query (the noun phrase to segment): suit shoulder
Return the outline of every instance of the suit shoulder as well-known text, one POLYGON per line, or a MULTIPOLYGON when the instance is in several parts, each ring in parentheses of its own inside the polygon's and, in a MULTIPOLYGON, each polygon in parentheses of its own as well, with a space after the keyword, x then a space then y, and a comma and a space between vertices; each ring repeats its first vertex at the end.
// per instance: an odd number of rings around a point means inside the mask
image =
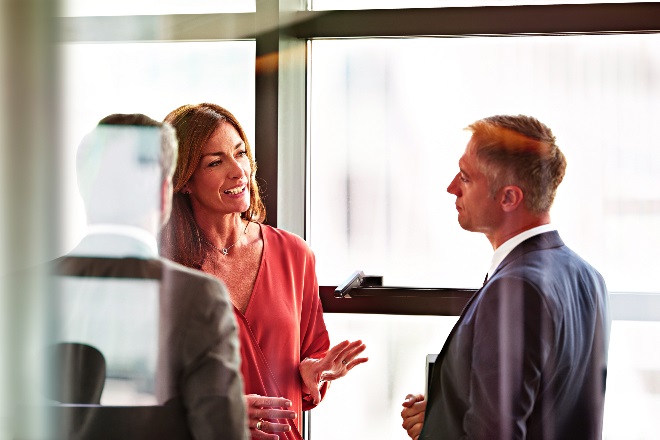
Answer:
POLYGON ((186 287, 187 291, 203 290, 208 291, 220 291, 224 292, 225 287, 221 280, 211 275, 196 269, 190 268, 165 258, 161 258, 163 265, 163 282, 179 287, 186 287))

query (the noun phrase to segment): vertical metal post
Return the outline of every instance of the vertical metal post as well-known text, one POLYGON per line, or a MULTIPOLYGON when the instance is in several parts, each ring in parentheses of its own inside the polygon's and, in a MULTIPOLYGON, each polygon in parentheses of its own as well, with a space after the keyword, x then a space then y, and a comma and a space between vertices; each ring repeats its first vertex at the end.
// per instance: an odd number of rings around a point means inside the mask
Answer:
POLYGON ((255 156, 257 163, 257 178, 262 190, 263 199, 267 212, 266 222, 270 225, 276 227, 278 218, 277 200, 278 186, 278 118, 279 32, 279 0, 256 0, 256 50, 255 95, 255 156))
POLYGON ((311 440, 311 411, 305 411, 303 412, 302 423, 302 431, 301 433, 303 437, 303 439, 307 440, 311 440))
POLYGON ((267 223, 287 230, 304 237, 305 212, 306 102, 306 41, 289 36, 286 30, 287 24, 297 11, 304 10, 305 0, 257 0, 256 23, 256 51, 255 154, 258 163, 257 178, 261 186, 267 211, 267 223))

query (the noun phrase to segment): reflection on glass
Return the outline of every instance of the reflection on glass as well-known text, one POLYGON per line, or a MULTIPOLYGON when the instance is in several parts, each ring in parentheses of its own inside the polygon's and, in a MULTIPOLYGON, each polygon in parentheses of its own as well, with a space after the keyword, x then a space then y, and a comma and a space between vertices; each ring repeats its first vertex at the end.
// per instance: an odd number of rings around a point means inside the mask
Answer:
POLYGON ((568 161, 568 169, 550 214, 566 243, 602 272, 611 291, 660 292, 660 279, 653 274, 660 265, 660 234, 655 232, 660 221, 660 152, 654 131, 660 112, 660 35, 615 35, 611 36, 313 41, 312 46, 310 146, 310 242, 317 255, 320 284, 336 285, 356 269, 384 277, 384 284, 443 287, 479 287, 493 252, 484 236, 463 231, 457 223, 453 197, 445 189, 459 168, 457 164, 468 140, 463 128, 475 120, 494 114, 532 114, 552 128, 568 161))
MULTIPOLYGON (((163 177, 161 162, 161 131, 159 127, 100 125, 85 136, 77 151, 76 161, 77 181, 85 208, 87 227, 85 236, 63 260, 59 260, 52 282, 52 302, 56 307, 52 337, 54 343, 82 343, 99 350, 105 361, 105 381, 100 400, 103 405, 157 405, 155 388, 159 322, 159 280, 148 275, 146 260, 157 258, 156 235, 161 221, 161 192, 163 177)), ((64 403, 97 403, 81 401, 68 402, 64 403)))
POLYGON ((256 0, 170 0, 166 1, 158 0, 115 0, 111 2, 100 0, 60 0, 60 16, 108 16, 131 15, 188 14, 221 13, 255 12, 256 0))
MULTIPOLYGON (((375 9, 429 8, 446 7, 501 6, 534 5, 573 4, 608 3, 630 3, 634 0, 621 0, 597 1, 581 0, 566 0, 560 1, 554 0, 309 0, 311 10, 350 10, 375 9)), ((653 0, 643 0, 640 2, 650 2, 653 0)))
POLYGON ((106 377, 100 400, 101 405, 158 405, 155 388, 158 341, 158 298, 160 283, 154 280, 112 280, 96 278, 62 277, 56 288, 58 295, 51 299, 58 307, 58 333, 53 335, 53 341, 83 343, 99 350, 105 359, 106 377))
POLYGON ((64 44, 60 46, 62 73, 62 95, 64 125, 62 133, 66 156, 62 161, 63 166, 71 167, 62 171, 66 186, 60 202, 66 207, 61 211, 71 214, 66 223, 71 226, 63 240, 63 254, 79 239, 84 221, 81 205, 78 198, 73 167, 76 147, 81 139, 104 116, 114 113, 143 113, 159 121, 172 110, 186 103, 213 102, 231 109, 242 123, 248 137, 254 139, 254 89, 255 43, 251 41, 229 41, 224 42, 152 43, 128 44, 64 44))

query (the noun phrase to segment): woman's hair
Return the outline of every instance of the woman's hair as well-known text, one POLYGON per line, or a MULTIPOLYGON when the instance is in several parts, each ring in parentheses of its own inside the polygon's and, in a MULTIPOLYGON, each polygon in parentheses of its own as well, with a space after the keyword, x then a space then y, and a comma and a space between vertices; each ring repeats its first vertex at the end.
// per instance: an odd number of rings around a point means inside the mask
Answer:
POLYGON ((481 172, 487 177, 492 197, 503 187, 509 185, 518 186, 523 192, 525 205, 531 212, 538 213, 548 212, 553 202, 558 187, 564 177, 566 166, 566 159, 556 144, 555 138, 549 127, 532 117, 521 115, 516 116, 498 115, 476 121, 466 128, 472 132, 474 149, 481 172))
POLYGON ((222 122, 227 122, 235 128, 245 145, 251 171, 249 179, 250 207, 240 215, 244 219, 260 223, 265 220, 266 212, 260 196, 259 188, 255 176, 257 166, 246 135, 237 119, 227 110, 219 105, 208 103, 194 105, 184 105, 169 113, 164 120, 175 128, 179 147, 177 164, 173 178, 173 200, 172 213, 169 221, 160 232, 160 249, 162 255, 188 267, 200 268, 206 254, 211 250, 209 244, 204 240, 194 218, 190 197, 182 192, 183 187, 189 180, 199 164, 204 146, 212 136, 222 122))

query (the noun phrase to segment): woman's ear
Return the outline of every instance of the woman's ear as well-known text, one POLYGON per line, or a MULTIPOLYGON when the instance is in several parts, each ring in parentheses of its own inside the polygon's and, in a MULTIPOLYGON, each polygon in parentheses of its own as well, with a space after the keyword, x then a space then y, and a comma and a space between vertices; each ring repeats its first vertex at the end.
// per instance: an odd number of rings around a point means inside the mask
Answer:
POLYGON ((190 195, 191 193, 191 192, 187 184, 187 183, 182 187, 181 192, 186 195, 190 195))
POLYGON ((163 181, 161 188, 161 227, 165 225, 169 219, 171 213, 172 205, 172 195, 173 197, 172 188, 172 184, 170 178, 163 181))
POLYGON ((502 209, 506 212, 511 212, 517 209, 523 201, 524 196, 522 190, 518 186, 510 185, 506 186, 502 189, 501 202, 502 209))

